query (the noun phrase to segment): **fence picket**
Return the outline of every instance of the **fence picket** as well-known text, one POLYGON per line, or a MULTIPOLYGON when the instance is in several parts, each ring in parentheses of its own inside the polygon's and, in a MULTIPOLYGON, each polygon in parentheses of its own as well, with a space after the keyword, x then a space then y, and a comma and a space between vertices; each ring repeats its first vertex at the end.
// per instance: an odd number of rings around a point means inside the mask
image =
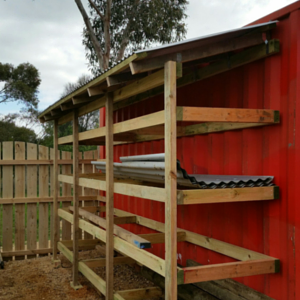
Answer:
MULTIPOLYGON (((70 240, 71 238, 71 223, 68 222, 64 220, 62 220, 62 240, 70 240)), ((62 183, 62 196, 70 196, 72 195, 71 190, 71 185, 66 183, 62 183)), ((62 168, 62 174, 71 174, 71 165, 63 165, 62 168)), ((62 159, 71 159, 71 152, 63 151, 62 152, 62 159)), ((71 206, 71 202, 63 202, 62 206, 64 207, 68 207, 71 206)))
MULTIPOLYGON (((7 204, 3 206, 3 243, 2 248, 3 246, 3 251, 12 251, 13 247, 13 204, 7 204)), ((3 198, 13 198, 13 166, 3 166, 3 198)), ((3 142, 3 160, 13 160, 13 142, 3 142)))
MULTIPOLYGON (((48 248, 48 221, 49 216, 48 203, 39 203, 39 248, 48 248)), ((48 166, 43 165, 39 165, 39 197, 45 197, 49 196, 49 181, 48 166)), ((39 160, 48 159, 48 155, 49 151, 47 147, 43 146, 39 146, 39 160)))
MULTIPOLYGON (((15 204, 15 250, 25 250, 25 204, 15 204)), ((25 197, 25 166, 15 166, 15 197, 25 197)), ((25 160, 25 142, 15 142, 15 160, 25 160)), ((24 257, 20 256, 14 259, 24 259, 24 257)))

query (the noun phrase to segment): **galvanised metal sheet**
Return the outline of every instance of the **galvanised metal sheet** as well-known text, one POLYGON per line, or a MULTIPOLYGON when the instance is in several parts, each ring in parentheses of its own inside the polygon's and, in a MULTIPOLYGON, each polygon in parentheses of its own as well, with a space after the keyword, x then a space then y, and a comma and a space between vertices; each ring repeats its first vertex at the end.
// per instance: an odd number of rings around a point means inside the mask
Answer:
MULTIPOLYGON (((187 86, 178 90, 178 105, 212 107, 255 108, 275 109, 280 111, 282 121, 277 125, 177 139, 177 157, 188 172, 204 174, 225 174, 272 175, 276 178, 274 183, 280 187, 280 199, 271 201, 178 206, 178 226, 199 233, 281 259, 281 273, 247 277, 237 280, 277 300, 300 300, 300 233, 300 183, 300 76, 300 2, 296 2, 288 7, 262 19, 262 22, 278 19, 277 27, 273 32, 273 38, 279 38, 281 45, 281 53, 276 55, 187 86)), ((120 195, 116 195, 116 207, 164 222, 164 204, 120 195)), ((184 266, 187 258, 193 259, 202 264, 210 264, 231 261, 229 258, 187 243, 178 243, 178 262, 184 266)), ((115 121, 119 122, 163 109, 163 96, 159 96, 120 110, 115 113, 115 121)), ((114 157, 116 162, 120 162, 119 156, 137 155, 164 152, 163 140, 129 145, 120 145, 115 147, 114 157)), ((151 251, 164 258, 164 245, 154 245, 151 251)), ((129 229, 139 233, 148 231, 137 225, 125 225, 129 229)))

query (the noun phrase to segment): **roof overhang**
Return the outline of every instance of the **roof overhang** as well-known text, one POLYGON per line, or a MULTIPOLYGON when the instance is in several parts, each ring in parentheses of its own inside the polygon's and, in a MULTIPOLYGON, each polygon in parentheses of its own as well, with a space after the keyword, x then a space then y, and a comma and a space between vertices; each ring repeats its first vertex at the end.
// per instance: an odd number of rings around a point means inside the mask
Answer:
MULTIPOLYGON (((41 123, 58 119, 60 125, 72 119, 72 111, 79 108, 79 116, 100 108, 105 106, 105 95, 109 92, 114 93, 114 110, 162 93, 164 80, 163 75, 163 69, 165 62, 172 60, 178 62, 178 79, 180 76, 181 83, 177 86, 182 86, 195 81, 187 79, 196 76, 196 80, 202 80, 192 73, 199 72, 200 68, 209 68, 215 70, 211 75, 221 73, 214 69, 218 66, 224 71, 224 63, 230 67, 232 64, 231 60, 239 53, 254 48, 260 54, 262 51, 269 52, 269 47, 275 47, 279 52, 278 44, 270 43, 270 31, 276 27, 276 21, 250 26, 202 37, 162 46, 156 48, 139 51, 130 56, 81 87, 63 98, 59 100, 42 112, 38 117, 41 123), (139 86, 143 86, 143 88, 135 88, 139 86)), ((254 60, 255 56, 253 52, 244 62, 250 62, 254 60)), ((236 61, 235 63, 237 67, 240 64, 236 61)))

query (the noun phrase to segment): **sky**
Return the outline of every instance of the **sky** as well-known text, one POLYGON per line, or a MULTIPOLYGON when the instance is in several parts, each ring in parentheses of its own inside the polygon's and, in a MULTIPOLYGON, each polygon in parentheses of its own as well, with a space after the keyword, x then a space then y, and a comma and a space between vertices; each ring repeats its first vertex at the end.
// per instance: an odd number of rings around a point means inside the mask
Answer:
MULTIPOLYGON (((39 91, 39 109, 43 110, 59 99, 65 85, 70 82, 75 82, 80 75, 89 73, 81 36, 83 25, 83 21, 74 0, 0 0, 0 62, 16 65, 26 62, 33 64, 39 71, 42 81, 39 91)), ((187 38, 191 38, 240 27, 296 1, 286 0, 213 0, 208 1, 196 0, 190 0, 187 10, 187 38)), ((18 112, 21 107, 11 104, 0 104, 0 114, 4 114, 18 112)), ((88 0, 82 0, 84 4, 88 0)))

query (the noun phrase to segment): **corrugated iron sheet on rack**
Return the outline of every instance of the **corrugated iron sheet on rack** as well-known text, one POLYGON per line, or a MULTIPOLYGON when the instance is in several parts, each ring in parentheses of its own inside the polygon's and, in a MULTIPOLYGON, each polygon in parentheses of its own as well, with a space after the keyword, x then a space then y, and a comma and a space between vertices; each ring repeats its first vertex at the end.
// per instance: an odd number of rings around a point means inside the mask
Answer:
MULTIPOLYGON (((177 181, 179 185, 193 188, 204 189, 229 188, 257 187, 270 186, 274 185, 273 182, 274 176, 258 176, 236 175, 219 175, 197 174, 188 174, 185 169, 182 168, 178 159, 177 161, 177 181)), ((165 173, 165 153, 160 154, 142 155, 134 156, 120 157, 121 163, 114 163, 114 177, 121 178, 133 179, 157 183, 164 183, 165 173)), ((95 167, 105 173, 106 171, 106 162, 95 161, 91 163, 97 166, 95 167)))

